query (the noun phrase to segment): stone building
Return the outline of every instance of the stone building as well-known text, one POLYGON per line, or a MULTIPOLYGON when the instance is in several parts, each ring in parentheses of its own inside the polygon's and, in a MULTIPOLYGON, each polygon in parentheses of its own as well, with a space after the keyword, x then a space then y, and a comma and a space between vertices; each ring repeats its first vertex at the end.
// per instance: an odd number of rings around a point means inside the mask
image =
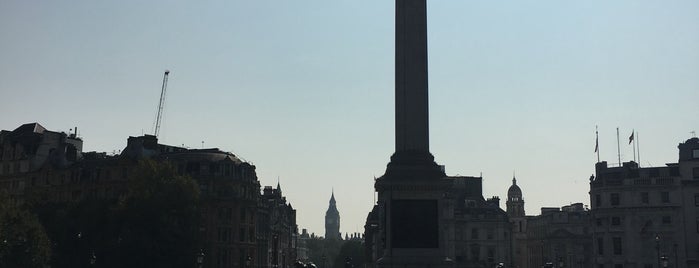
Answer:
POLYGON ((591 262, 590 257, 592 250, 591 246, 589 222, 589 211, 585 210, 582 203, 577 203, 559 208, 541 208, 541 214, 537 216, 526 216, 526 238, 524 252, 519 253, 526 256, 523 259, 528 263, 520 263, 515 267, 541 267, 548 264, 552 267, 590 267, 591 262))
POLYGON ((296 212, 291 205, 282 194, 281 186, 278 184, 276 188, 269 186, 265 186, 259 203, 257 227, 258 247, 258 253, 257 267, 265 268, 270 267, 291 267, 297 259, 297 253, 296 249, 297 237, 296 212))
MULTIPOLYGON (((499 264, 507 265, 512 262, 511 233, 511 225, 508 220, 507 213, 499 207, 499 198, 495 197, 487 199, 482 196, 482 177, 449 176, 444 178, 452 183, 445 195, 445 201, 453 210, 449 211, 450 219, 447 224, 446 238, 452 246, 448 257, 455 267, 494 267, 499 264)), ((380 232, 379 217, 379 206, 375 205, 367 218, 364 237, 367 267, 377 267, 376 260, 383 256, 386 249, 385 244, 385 236, 380 232)))
POLYGON ((606 268, 638 267, 643 268, 662 267, 666 264, 670 267, 699 267, 699 210, 699 139, 695 137, 679 144, 679 161, 659 167, 641 167, 633 161, 624 163, 620 166, 610 167, 605 160, 596 164, 596 176, 590 177, 590 196, 592 208, 592 215, 594 267, 606 268))
POLYGON ((455 251, 454 255, 455 267, 495 267, 500 264, 505 265, 511 263, 511 226, 506 213, 499 206, 499 198, 495 197, 485 200, 482 194, 482 177, 451 177, 454 181, 454 185, 450 193, 454 203, 454 243, 455 251))
POLYGON ((541 214, 534 216, 525 216, 523 195, 521 189, 517 184, 516 178, 513 178, 513 183, 508 190, 508 198, 506 204, 509 218, 512 225, 512 237, 513 258, 512 267, 521 268, 539 268, 548 264, 552 267, 589 267, 590 263, 591 246, 589 222, 589 211, 585 209, 582 203, 577 203, 559 208, 541 208, 541 214))
POLYGON ((516 183, 516 178, 513 176, 512 184, 508 190, 506 204, 506 209, 510 222, 512 225, 512 236, 513 260, 512 267, 528 267, 529 260, 527 238, 526 232, 527 228, 527 218, 525 214, 523 194, 521 188, 516 183))
POLYGON ((326 212, 325 219, 325 239, 343 239, 339 230, 340 226, 340 216, 336 206, 336 201, 334 197, 334 190, 329 201, 329 206, 326 212))
POLYGON ((112 155, 94 152, 82 152, 82 140, 75 135, 47 130, 37 123, 23 125, 12 131, 0 131, 0 189, 10 195, 12 202, 18 205, 30 198, 40 198, 44 201, 63 203, 80 201, 85 198, 116 200, 125 193, 127 179, 132 177, 140 159, 147 158, 171 163, 178 173, 191 176, 199 185, 201 201, 201 225, 199 230, 204 238, 204 267, 289 267, 296 257, 294 240, 296 233, 295 211, 282 195, 281 188, 266 187, 264 193, 260 194, 260 185, 255 170, 255 166, 240 159, 233 154, 216 149, 190 149, 160 144, 155 136, 149 135, 128 138, 127 145, 121 153, 112 155))
POLYGON ((308 242, 311 238, 310 234, 307 231, 307 229, 302 229, 302 232, 298 236, 296 247, 297 253, 297 259, 302 262, 304 263, 309 262, 310 257, 308 245, 308 242))

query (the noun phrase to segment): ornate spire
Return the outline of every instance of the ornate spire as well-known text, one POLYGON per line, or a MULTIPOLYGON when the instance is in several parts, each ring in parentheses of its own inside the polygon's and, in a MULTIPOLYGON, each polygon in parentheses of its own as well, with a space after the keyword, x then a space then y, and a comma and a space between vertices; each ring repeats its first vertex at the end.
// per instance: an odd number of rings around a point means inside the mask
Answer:
POLYGON ((277 188, 276 188, 279 193, 281 194, 281 190, 282 192, 280 185, 280 180, 278 175, 278 179, 277 188))

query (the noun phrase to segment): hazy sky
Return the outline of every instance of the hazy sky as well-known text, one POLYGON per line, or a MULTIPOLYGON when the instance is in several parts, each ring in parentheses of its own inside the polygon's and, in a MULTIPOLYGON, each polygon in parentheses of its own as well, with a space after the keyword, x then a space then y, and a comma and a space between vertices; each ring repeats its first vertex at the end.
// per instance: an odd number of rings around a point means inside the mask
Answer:
MULTIPOLYGON (((382 175, 393 151, 394 33, 394 0, 118 1, 0 1, 0 129, 11 130, 26 122, 39 122, 50 130, 66 131, 77 125, 87 151, 112 151, 124 149, 127 137, 152 132, 164 69, 171 70, 160 142, 173 145, 216 147, 234 153, 255 164, 262 185, 275 185, 279 177, 284 194, 296 209, 299 227, 323 235, 324 216, 333 186, 341 218, 341 232, 360 232, 373 202, 373 178, 382 175)), ((522 188, 528 214, 538 214, 541 206, 561 206, 576 202, 589 203, 588 178, 594 171, 595 125, 599 125, 601 158, 616 163, 616 127, 620 127, 622 160, 634 158, 627 139, 634 127, 639 133, 642 165, 661 165, 678 160, 677 144, 691 137, 690 131, 699 129, 699 1, 616 0, 604 1, 521 0, 517 1, 428 1, 431 152, 449 175, 478 176, 482 171, 484 197, 500 196, 502 208, 514 171, 522 188)))

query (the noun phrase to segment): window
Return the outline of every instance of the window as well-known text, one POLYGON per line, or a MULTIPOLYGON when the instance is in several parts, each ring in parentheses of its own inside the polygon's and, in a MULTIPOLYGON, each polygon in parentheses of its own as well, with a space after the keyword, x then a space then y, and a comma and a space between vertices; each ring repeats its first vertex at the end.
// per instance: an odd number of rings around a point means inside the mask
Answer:
POLYGON ((642 192, 641 195, 641 203, 645 204, 649 204, 649 193, 647 192, 642 192))
POLYGON ((622 255, 622 248, 621 237, 614 237, 612 238, 613 246, 613 251, 614 255, 622 255))
MULTIPOLYGON (((597 241, 598 255, 603 255, 604 253, 604 243, 603 238, 597 238, 597 241)), ((698 228, 699 226, 699 218, 698 220, 698 228)))
POLYGON ((471 250, 471 260, 474 261, 479 261, 480 259, 480 246, 477 244, 472 244, 471 247, 470 252, 471 250))
POLYGON ((623 268, 623 264, 616 264, 615 263, 614 268, 623 268))
POLYGON ((694 149, 692 152, 692 156, 694 159, 698 159, 699 157, 699 149, 694 149))
POLYGON ((661 202, 664 203, 669 203, 670 201, 670 199, 669 192, 661 192, 661 202))
POLYGON ((494 233, 493 229, 488 229, 487 232, 487 239, 492 240, 494 237, 494 233))
POLYGON ((227 242, 230 236, 230 228, 226 228, 220 227, 218 229, 218 242, 227 242))
POLYGON ((479 239, 478 230, 477 228, 473 228, 472 230, 472 234, 471 235, 472 239, 479 239))
POLYGON ((601 207, 602 203, 602 199, 600 194, 596 194, 595 197, 595 206, 597 207, 601 207))
POLYGON ((698 234, 699 232, 699 217, 697 217, 696 222, 696 230, 698 234))
POLYGON ((596 224, 597 226, 601 226, 603 225, 602 223, 602 219, 600 218, 596 218, 596 224))
POLYGON ((699 179, 699 167, 694 167, 693 170, 693 179, 699 179))
POLYGON ((239 241, 241 242, 245 242, 246 237, 245 234, 245 228, 242 228, 242 226, 239 230, 239 241))
POLYGON ((662 223, 665 224, 671 224, 672 220, 671 221, 671 216, 663 216, 662 219, 662 223))
POLYGON ((620 204, 619 193, 612 193, 611 196, 611 205, 614 206, 618 206, 620 204))
POLYGON ((698 193, 694 195, 695 201, 695 206, 699 206, 699 193, 698 193))
POLYGON ((612 221, 611 225, 613 226, 617 226, 621 225, 621 222, 620 217, 612 217, 612 221))

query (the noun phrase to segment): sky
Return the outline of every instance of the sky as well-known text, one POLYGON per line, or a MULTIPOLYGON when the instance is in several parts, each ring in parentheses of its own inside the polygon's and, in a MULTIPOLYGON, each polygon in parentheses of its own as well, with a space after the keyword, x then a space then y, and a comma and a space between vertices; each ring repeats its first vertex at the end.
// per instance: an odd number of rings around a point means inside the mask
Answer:
MULTIPOLYGON (((51 130, 67 132, 77 126, 86 151, 117 152, 125 147, 127 138, 153 132, 164 70, 171 70, 159 143, 197 148, 220 148, 256 165, 261 185, 276 185, 278 181, 297 214, 298 227, 323 236, 324 216, 333 188, 341 218, 341 232, 360 232, 374 201, 373 179, 382 175, 394 149, 394 0, 212 1, 42 1, 0 0, 0 129, 11 130, 25 123, 37 122, 51 130)), ((642 166, 658 166, 678 161, 677 145, 693 136, 689 132, 699 130, 699 0, 656 1, 652 0, 583 1, 523 0, 519 1, 428 1, 430 148, 437 163, 446 166, 447 175, 483 176, 483 196, 500 196, 502 208, 514 173, 523 192, 527 215, 538 215, 541 207, 558 207, 579 202, 589 205, 588 178, 594 171, 595 126, 599 127, 600 158, 617 163, 617 126, 620 132, 622 162, 634 159, 628 137, 635 128, 642 166)))

